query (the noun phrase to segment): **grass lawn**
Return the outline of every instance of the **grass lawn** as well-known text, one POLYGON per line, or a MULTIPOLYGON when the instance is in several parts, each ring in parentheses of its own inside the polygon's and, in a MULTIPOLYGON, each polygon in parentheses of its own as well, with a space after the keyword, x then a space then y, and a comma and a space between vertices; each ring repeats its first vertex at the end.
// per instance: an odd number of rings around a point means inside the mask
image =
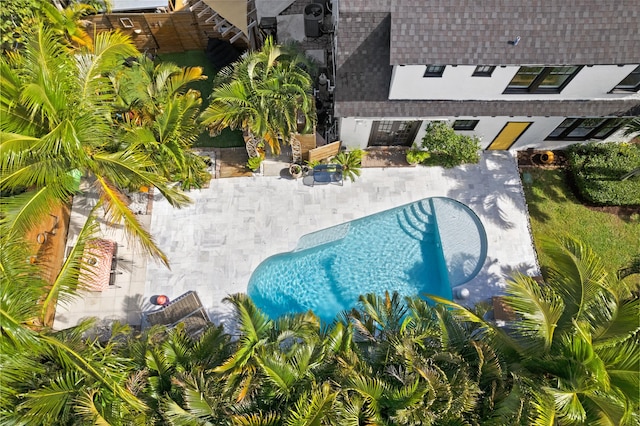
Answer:
MULTIPOLYGON (((579 203, 568 186, 565 177, 565 171, 559 170, 528 169, 524 172, 531 175, 533 183, 526 183, 529 179, 523 178, 525 194, 528 205, 535 244, 539 247, 541 237, 567 234, 590 245, 595 252, 601 257, 608 271, 614 273, 621 267, 630 262, 633 256, 640 253, 640 212, 621 217, 615 214, 593 210, 579 203)), ((543 269, 549 263, 544 253, 539 251, 539 260, 543 269)), ((640 283, 640 277, 637 275, 626 278, 640 283)))
MULTIPOLYGON (((212 81, 217 71, 213 66, 207 57, 205 51, 194 50, 177 53, 167 53, 158 55, 160 60, 164 62, 172 62, 180 66, 187 67, 199 66, 203 68, 203 72, 209 79, 193 83, 189 87, 200 91, 203 102, 202 109, 206 108, 209 103, 209 97, 212 91, 212 81)), ((235 147, 244 147, 244 142, 242 136, 242 132, 239 130, 226 129, 217 136, 210 137, 206 130, 201 133, 194 146, 203 147, 214 147, 218 148, 235 147)))

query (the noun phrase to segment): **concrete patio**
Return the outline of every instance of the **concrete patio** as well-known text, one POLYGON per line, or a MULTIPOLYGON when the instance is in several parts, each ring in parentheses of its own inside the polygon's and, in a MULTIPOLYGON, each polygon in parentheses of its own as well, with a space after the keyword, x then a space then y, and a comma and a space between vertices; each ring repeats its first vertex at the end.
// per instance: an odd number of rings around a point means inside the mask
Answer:
MULTIPOLYGON (((478 276, 465 286, 472 293, 464 303, 471 304, 486 300, 502 292, 507 277, 516 272, 539 276, 539 269, 529 227, 529 220, 515 157, 510 152, 484 152, 479 164, 447 169, 432 167, 366 168, 356 182, 345 181, 344 186, 330 185, 309 186, 308 180, 290 180, 286 171, 287 164, 274 162, 264 169, 267 176, 244 177, 212 180, 208 188, 190 192, 194 204, 180 210, 172 208, 164 199, 155 196, 151 215, 142 215, 143 222, 147 222, 154 237, 171 262, 171 270, 147 258, 130 247, 121 230, 103 229, 103 233, 120 244, 125 270, 116 277, 116 286, 103 292, 86 293, 70 304, 58 306, 55 329, 73 326, 80 319, 91 316, 106 320, 118 320, 135 325, 140 324, 140 312, 155 308, 150 301, 155 295, 164 294, 173 299, 190 290, 196 290, 213 322, 224 321, 231 311, 221 300, 228 295, 245 291, 252 272, 263 260, 272 255, 292 250, 302 235, 427 197, 444 196, 463 202, 476 212, 484 225, 488 238, 487 260, 478 276)), ((74 202, 73 218, 89 206, 74 202)))

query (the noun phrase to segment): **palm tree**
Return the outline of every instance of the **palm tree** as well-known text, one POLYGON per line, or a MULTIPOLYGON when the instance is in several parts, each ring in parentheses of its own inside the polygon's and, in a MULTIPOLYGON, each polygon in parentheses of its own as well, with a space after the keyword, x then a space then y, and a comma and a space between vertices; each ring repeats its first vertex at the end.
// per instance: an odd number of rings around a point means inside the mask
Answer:
POLYGON ((143 185, 156 187, 174 206, 183 206, 189 199, 178 190, 169 186, 168 180, 157 171, 157 167, 137 143, 117 150, 113 150, 113 141, 118 135, 111 117, 114 94, 109 81, 103 74, 126 57, 138 54, 128 38, 116 32, 98 34, 91 48, 85 47, 71 53, 52 31, 39 26, 23 53, 14 53, 0 59, 3 78, 1 82, 0 112, 4 118, 0 126, 2 141, 0 190, 4 193, 15 193, 29 189, 17 196, 2 198, 3 213, 10 219, 7 230, 21 236, 42 218, 56 204, 68 202, 68 198, 75 193, 75 182, 70 173, 76 169, 91 180, 109 223, 123 223, 126 231, 150 253, 167 263, 167 259, 127 205, 125 191, 136 189, 143 185))
POLYGON ((505 329, 500 328, 459 305, 433 296, 433 299, 452 307, 457 315, 479 326, 477 334, 501 352, 532 396, 530 407, 530 421, 535 424, 637 424, 640 399, 638 388, 640 381, 640 326, 638 322, 640 301, 632 295, 632 289, 605 271, 599 258, 585 245, 567 237, 560 240, 559 244, 546 241, 543 249, 548 253, 552 263, 548 277, 542 286, 530 277, 518 276, 508 284, 505 302, 519 317, 505 329))
POLYGON ((123 66, 109 76, 117 94, 117 115, 123 123, 123 135, 121 139, 125 146, 136 146, 149 157, 158 168, 158 172, 171 181, 181 181, 183 189, 189 189, 193 186, 200 187, 210 179, 203 159, 190 150, 200 131, 198 118, 202 101, 198 91, 186 88, 189 83, 205 79, 201 67, 181 68, 171 63, 156 64, 144 55, 129 66, 123 66))
POLYGON ((228 127, 244 130, 249 157, 258 156, 256 148, 258 143, 266 141, 275 154, 279 153, 281 142, 290 143, 291 138, 298 129, 298 123, 304 122, 305 131, 312 129, 315 123, 314 103, 311 94, 311 77, 302 69, 303 59, 279 46, 269 36, 261 51, 249 53, 237 62, 222 70, 215 80, 210 104, 201 116, 203 124, 215 133, 228 127))
MULTIPOLYGON (((0 417, 7 423, 36 425, 47 424, 65 424, 76 418, 91 422, 108 422, 112 424, 125 424, 145 415, 146 407, 125 385, 126 378, 132 371, 132 364, 118 355, 116 342, 126 330, 115 326, 106 344, 100 343, 95 339, 86 339, 86 333, 92 326, 91 321, 86 321, 75 328, 56 333, 43 326, 39 319, 50 296, 55 290, 48 288, 40 277, 39 269, 25 260, 29 254, 25 241, 3 231, 0 240, 0 362, 0 417)), ((64 272, 53 285, 57 288, 77 285, 77 275, 81 252, 73 251, 69 256, 64 272)), ((84 244, 85 235, 81 234, 79 247, 84 244)))
POLYGON ((62 39, 66 39, 71 46, 92 46, 92 40, 89 34, 85 31, 82 19, 85 16, 97 13, 95 6, 91 4, 76 2, 71 2, 64 8, 59 8, 48 2, 41 2, 41 10, 47 26, 53 30, 62 39))

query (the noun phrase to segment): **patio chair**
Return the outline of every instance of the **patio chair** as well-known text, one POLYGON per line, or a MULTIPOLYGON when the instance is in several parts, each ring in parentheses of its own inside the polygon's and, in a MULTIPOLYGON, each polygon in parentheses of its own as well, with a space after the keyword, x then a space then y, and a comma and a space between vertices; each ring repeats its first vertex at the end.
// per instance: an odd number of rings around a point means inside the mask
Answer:
POLYGON ((194 291, 189 291, 158 310, 143 313, 143 326, 150 326, 159 324, 167 326, 170 330, 180 323, 184 323, 186 332, 192 336, 197 336, 210 322, 209 318, 196 292, 194 291))
POLYGON ((317 183, 337 183, 343 186, 343 169, 342 165, 336 164, 322 164, 316 165, 313 169, 313 180, 312 187, 317 183))

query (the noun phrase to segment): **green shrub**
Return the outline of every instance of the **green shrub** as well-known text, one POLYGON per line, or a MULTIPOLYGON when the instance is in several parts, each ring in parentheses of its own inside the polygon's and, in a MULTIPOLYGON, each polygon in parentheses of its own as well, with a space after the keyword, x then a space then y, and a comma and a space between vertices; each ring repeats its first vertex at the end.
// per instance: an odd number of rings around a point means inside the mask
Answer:
POLYGON ((431 164, 438 164, 447 167, 453 167, 465 163, 477 163, 479 160, 480 143, 477 137, 457 134, 450 126, 443 122, 433 122, 428 125, 425 135, 422 140, 422 147, 428 150, 431 155, 424 162, 431 164))
POLYGON ((625 143, 590 143, 588 144, 576 144, 568 147, 568 155, 570 171, 576 186, 583 199, 589 202, 600 205, 640 205, 640 177, 632 176, 622 181, 624 176, 633 170, 640 168, 640 145, 625 143))
POLYGON ((426 162, 430 158, 431 154, 429 152, 413 148, 406 151, 406 161, 410 164, 422 164, 426 162))

